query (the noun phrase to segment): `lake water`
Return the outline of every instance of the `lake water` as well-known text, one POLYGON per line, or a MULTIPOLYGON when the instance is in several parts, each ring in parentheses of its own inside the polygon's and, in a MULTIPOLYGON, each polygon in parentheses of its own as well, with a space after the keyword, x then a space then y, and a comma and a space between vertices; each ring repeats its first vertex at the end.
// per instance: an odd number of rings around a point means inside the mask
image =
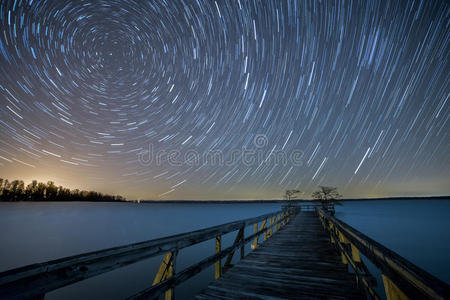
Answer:
MULTIPOLYGON (((280 204, 171 204, 93 203, 66 202, 68 203, 0 203, 0 271, 35 263, 77 254, 156 238, 199 229, 275 211, 280 209, 280 204)), ((450 199, 448 200, 385 200, 354 202, 347 202, 342 206, 337 207, 337 217, 446 282, 450 284, 450 199)), ((47 294, 46 299, 122 299, 150 286, 162 257, 155 257, 72 285, 47 294)), ((177 260, 177 269, 180 270, 214 253, 214 241, 209 241, 181 250, 177 260)), ((210 267, 195 277, 176 288, 177 299, 190 298, 206 286, 207 282, 213 279, 213 267, 210 267)), ((231 244, 236 233, 224 237, 224 247, 231 244)), ((245 230, 249 233, 254 229, 249 227, 245 230)))

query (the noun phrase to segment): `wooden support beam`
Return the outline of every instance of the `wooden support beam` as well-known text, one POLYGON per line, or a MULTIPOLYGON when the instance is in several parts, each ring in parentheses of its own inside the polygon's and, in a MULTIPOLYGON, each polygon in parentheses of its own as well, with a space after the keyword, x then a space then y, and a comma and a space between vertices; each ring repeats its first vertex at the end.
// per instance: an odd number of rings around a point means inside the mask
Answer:
MULTIPOLYGON (((174 276, 175 270, 175 262, 176 256, 173 252, 172 254, 172 257, 170 262, 166 278, 164 279, 167 279, 173 276, 174 276)), ((174 299, 174 288, 170 289, 165 292, 165 300, 170 300, 174 299)))
POLYGON ((168 252, 164 257, 161 263, 153 281, 153 285, 157 284, 165 279, 169 266, 172 256, 172 252, 168 252))
POLYGON ((387 300, 409 300, 409 298, 392 282, 386 275, 382 274, 382 278, 384 286, 386 296, 387 300))
MULTIPOLYGON (((222 273, 221 259, 219 259, 215 264, 215 279, 217 279, 221 277, 222 273)), ((215 253, 217 254, 221 252, 221 235, 217 235, 215 239, 215 253)))
MULTIPOLYGON (((232 268, 232 264, 231 264, 233 256, 235 252, 236 251, 232 251, 228 256, 226 261, 223 266, 223 270, 224 274, 231 266, 232 268)), ((239 244, 244 238, 244 228, 241 228, 238 232, 235 239, 233 243, 233 246, 235 246, 239 244)), ((241 253, 240 257, 243 258, 244 251, 243 247, 245 246, 243 245, 241 245, 241 250, 240 248, 241 253)), ((216 249, 216 253, 218 253, 217 251, 217 247, 216 249)))
MULTIPOLYGON (((174 267, 176 255, 172 252, 168 252, 164 257, 155 277, 152 284, 153 286, 158 284, 163 281, 173 276, 174 274, 174 267)), ((173 298, 173 289, 170 289, 165 292, 165 300, 172 300, 173 298)))

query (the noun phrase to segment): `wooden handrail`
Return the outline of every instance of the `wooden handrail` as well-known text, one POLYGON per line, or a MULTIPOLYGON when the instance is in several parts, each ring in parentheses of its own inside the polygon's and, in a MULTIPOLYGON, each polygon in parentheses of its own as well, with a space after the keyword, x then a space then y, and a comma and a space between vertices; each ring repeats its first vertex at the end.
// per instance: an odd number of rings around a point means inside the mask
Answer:
MULTIPOLYGON (((340 248, 344 252, 348 249, 350 254, 344 253, 346 259, 352 259, 352 253, 355 257, 355 247, 360 251, 376 266, 382 271, 385 284, 385 288, 387 295, 390 289, 396 289, 395 293, 403 294, 412 299, 450 299, 450 286, 444 282, 415 265, 391 250, 365 235, 347 224, 325 212, 321 209, 317 207, 317 212, 323 223, 325 228, 330 231, 331 237, 333 243, 338 243, 340 248)), ((353 261, 356 266, 358 262, 353 261)), ((357 254, 358 259, 360 254, 357 254)), ((386 296, 390 299, 389 295, 386 296)))
POLYGON ((236 248, 241 247, 250 242, 255 238, 260 235, 266 232, 271 230, 274 225, 280 224, 283 220, 281 219, 273 223, 273 225, 263 229, 232 245, 211 256, 210 256, 178 273, 174 276, 160 283, 142 291, 126 299, 132 300, 145 299, 152 299, 156 298, 161 295, 167 290, 172 288, 187 280, 200 272, 209 266, 215 263, 221 259, 232 253, 236 248))
MULTIPOLYGON (((281 214, 281 210, 277 212, 237 221, 194 231, 161 238, 82 254, 13 269, 0 273, 0 299, 20 299, 41 296, 51 291, 100 274, 155 256, 171 252, 175 253, 182 249, 246 227, 281 214)), ((252 236, 252 239, 267 231, 272 227, 268 227, 252 236)))

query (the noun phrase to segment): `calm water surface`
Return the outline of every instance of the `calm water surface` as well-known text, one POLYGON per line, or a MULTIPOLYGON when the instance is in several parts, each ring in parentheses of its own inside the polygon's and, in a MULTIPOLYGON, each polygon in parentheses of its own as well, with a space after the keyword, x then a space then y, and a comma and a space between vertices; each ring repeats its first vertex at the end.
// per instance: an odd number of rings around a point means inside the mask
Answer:
MULTIPOLYGON (((275 204, 145 204, 123 203, 86 203, 0 203, 0 271, 80 253, 147 240, 203 228, 279 210, 281 205, 275 204)), ((450 242, 450 200, 413 200, 409 201, 377 200, 379 201, 348 202, 337 208, 337 217, 450 284, 450 242)), ((72 285, 47 294, 46 299, 95 299, 99 298, 122 299, 150 286, 162 257, 155 257, 72 285)), ((176 265, 179 270, 199 261, 214 252, 213 240, 180 251, 176 265)), ((176 288, 177 298, 182 299, 190 298, 201 290, 213 277, 213 266, 176 288)), ((234 241, 235 232, 224 237, 225 247, 234 241)), ((248 227, 247 234, 253 229, 248 227)))

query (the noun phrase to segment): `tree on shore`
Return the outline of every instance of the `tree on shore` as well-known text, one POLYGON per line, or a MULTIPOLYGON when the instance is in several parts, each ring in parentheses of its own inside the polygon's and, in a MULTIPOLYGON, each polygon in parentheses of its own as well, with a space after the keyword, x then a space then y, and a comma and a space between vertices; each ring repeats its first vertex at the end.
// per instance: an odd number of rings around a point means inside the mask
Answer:
POLYGON ((322 207, 327 210, 329 204, 336 204, 338 200, 343 196, 338 193, 338 192, 336 187, 323 186, 319 186, 319 188, 317 191, 313 192, 312 197, 316 200, 321 201, 322 207))
POLYGON ((295 199, 295 197, 299 192, 300 194, 300 190, 294 189, 292 190, 286 190, 284 195, 284 199, 285 199, 289 201, 295 199))
POLYGON ((123 196, 103 194, 93 191, 80 191, 77 189, 73 190, 60 186, 56 186, 51 180, 46 183, 38 182, 34 180, 26 186, 22 180, 15 180, 10 182, 6 179, 0 178, 0 201, 6 201, 10 202, 19 201, 123 201, 127 200, 123 196))

